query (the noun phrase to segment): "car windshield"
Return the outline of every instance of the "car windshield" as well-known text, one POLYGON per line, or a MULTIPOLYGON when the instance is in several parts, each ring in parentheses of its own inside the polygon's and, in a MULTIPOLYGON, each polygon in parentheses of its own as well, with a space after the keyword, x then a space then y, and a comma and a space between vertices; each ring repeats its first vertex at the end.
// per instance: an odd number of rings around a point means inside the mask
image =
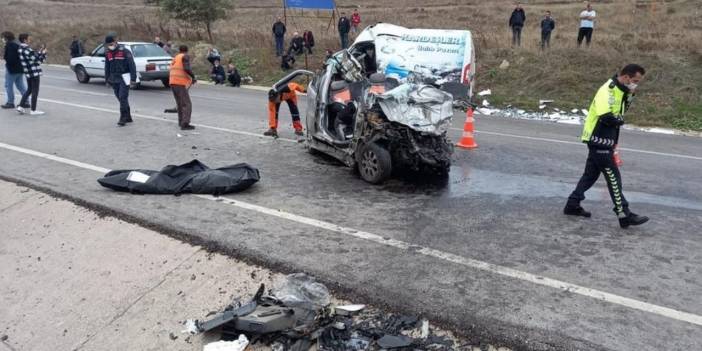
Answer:
POLYGON ((134 57, 158 57, 169 56, 162 48, 155 44, 131 44, 131 50, 134 57))

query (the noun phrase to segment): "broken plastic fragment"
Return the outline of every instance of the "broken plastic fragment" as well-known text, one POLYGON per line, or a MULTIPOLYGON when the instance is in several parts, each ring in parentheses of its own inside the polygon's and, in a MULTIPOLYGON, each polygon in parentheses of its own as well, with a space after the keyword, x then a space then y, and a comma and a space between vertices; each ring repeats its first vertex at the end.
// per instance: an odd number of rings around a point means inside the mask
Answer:
POLYGON ((586 109, 581 109, 581 112, 584 114, 582 115, 586 115, 587 117, 588 113, 588 110, 586 109))
POLYGON ((197 325, 197 320, 189 319, 187 320, 186 320, 184 325, 185 329, 180 332, 189 334, 194 335, 198 334, 200 331, 197 325))
POLYGON ((486 107, 490 106, 490 104, 487 100, 483 100, 482 104, 485 108, 486 107))
POLYGON ((555 100, 541 99, 543 100, 539 100, 539 104, 541 105, 553 103, 554 101, 555 100))
POLYGON ((478 93, 479 96, 491 95, 491 90, 489 89, 485 89, 487 90, 484 90, 478 93))
POLYGON ((547 105, 542 105, 544 104, 540 105, 539 104, 539 109, 543 110, 546 106, 547 105))
POLYGON ((425 339, 426 338, 429 336, 429 322, 428 320, 424 320, 422 321, 421 334, 421 338, 425 339))
POLYGON ((249 341, 245 335, 241 334, 237 340, 233 341, 220 341, 209 343, 204 346, 203 351, 241 351, 245 350, 249 343, 249 341))
POLYGON ((406 336, 402 335, 398 336, 390 335, 385 335, 377 341, 378 346, 382 348, 390 349, 397 348, 406 347, 412 344, 412 339, 406 336))
POLYGON ((334 308, 335 314, 344 316, 353 314, 362 310, 367 306, 365 305, 358 304, 356 305, 351 305, 337 306, 334 308))
POLYGON ((318 282, 313 278, 303 273, 289 274, 282 283, 273 291, 272 295, 285 305, 291 307, 298 307, 315 310, 327 306, 330 302, 330 294, 328 289, 322 284, 318 282))
POLYGON ((577 109, 573 109, 572 108, 571 113, 575 114, 579 112, 578 111, 577 109))

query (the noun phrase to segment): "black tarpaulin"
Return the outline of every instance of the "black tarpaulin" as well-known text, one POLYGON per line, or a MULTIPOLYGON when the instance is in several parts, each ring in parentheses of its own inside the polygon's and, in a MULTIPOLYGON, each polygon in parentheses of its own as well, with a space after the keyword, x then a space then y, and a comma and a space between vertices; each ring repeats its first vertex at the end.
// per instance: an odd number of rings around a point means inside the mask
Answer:
POLYGON ((118 191, 128 192, 140 194, 175 194, 188 193, 217 195, 241 191, 248 188, 260 180, 259 170, 245 163, 242 163, 215 169, 211 169, 197 159, 181 165, 168 165, 160 171, 136 169, 128 170, 114 170, 109 172, 97 181, 103 186, 118 191))

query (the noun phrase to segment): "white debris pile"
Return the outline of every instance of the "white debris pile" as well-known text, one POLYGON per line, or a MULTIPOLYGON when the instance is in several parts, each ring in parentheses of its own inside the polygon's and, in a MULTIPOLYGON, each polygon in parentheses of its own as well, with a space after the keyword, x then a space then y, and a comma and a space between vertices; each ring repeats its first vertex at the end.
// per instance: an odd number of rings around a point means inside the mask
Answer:
POLYGON ((519 109, 515 108, 510 105, 503 109, 491 107, 490 103, 485 97, 491 94, 491 89, 486 89, 477 94, 482 97, 482 107, 479 107, 475 110, 480 114, 489 116, 493 115, 503 117, 519 119, 533 120, 552 121, 557 123, 574 124, 582 124, 588 112, 586 109, 579 110, 574 108, 570 111, 564 111, 557 108, 549 108, 555 101, 548 99, 539 99, 539 111, 527 111, 523 109, 519 109))

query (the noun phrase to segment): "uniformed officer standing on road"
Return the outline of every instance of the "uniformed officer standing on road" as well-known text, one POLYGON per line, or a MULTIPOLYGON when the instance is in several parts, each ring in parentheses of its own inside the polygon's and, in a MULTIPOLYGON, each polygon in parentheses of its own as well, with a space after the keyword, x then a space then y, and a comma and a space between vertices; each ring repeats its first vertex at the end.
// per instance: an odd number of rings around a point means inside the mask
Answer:
POLYGON ((622 192, 622 186, 620 173, 614 158, 614 149, 618 143, 620 127, 624 124, 623 116, 628 108, 637 86, 643 78, 645 71, 643 67, 635 64, 629 64, 622 69, 619 74, 607 81, 598 91, 591 104, 582 135, 581 140, 588 145, 589 152, 584 173, 578 183, 576 188, 571 194, 564 209, 566 215, 590 217, 591 213, 581 207, 580 202, 585 199, 584 193, 594 185, 601 172, 604 176, 614 205, 614 211, 618 218, 621 227, 625 228, 631 225, 639 225, 649 221, 648 217, 636 215, 629 210, 629 205, 622 192))
POLYGON ((136 85, 136 69, 132 53, 122 45, 118 44, 113 35, 107 35, 105 39, 105 76, 106 84, 112 87, 115 95, 119 101, 120 105, 120 118, 117 124, 121 127, 129 123, 133 122, 130 111, 129 100, 129 88, 136 85), (129 84, 123 79, 124 74, 129 74, 129 84))

